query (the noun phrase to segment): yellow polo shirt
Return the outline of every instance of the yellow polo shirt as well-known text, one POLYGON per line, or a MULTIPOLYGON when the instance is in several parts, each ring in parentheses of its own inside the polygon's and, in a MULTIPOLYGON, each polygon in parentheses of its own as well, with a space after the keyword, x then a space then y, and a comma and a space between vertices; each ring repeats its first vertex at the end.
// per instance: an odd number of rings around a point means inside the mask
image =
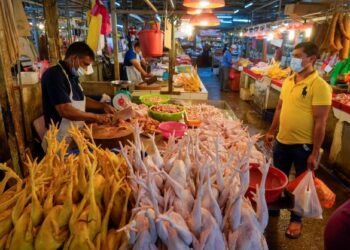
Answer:
POLYGON ((280 116, 280 120, 279 131, 276 139, 281 143, 286 144, 312 144, 313 140, 313 134, 314 120, 312 110, 312 106, 323 105, 331 105, 332 101, 332 89, 318 74, 316 71, 299 83, 295 84, 294 79, 294 74, 286 79, 283 84, 281 91, 280 98, 283 101, 280 116))

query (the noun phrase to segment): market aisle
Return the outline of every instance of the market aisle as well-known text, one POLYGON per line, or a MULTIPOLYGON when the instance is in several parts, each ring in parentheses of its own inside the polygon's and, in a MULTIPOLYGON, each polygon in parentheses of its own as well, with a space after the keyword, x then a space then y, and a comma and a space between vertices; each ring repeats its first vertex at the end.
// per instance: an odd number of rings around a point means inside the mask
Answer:
MULTIPOLYGON (((291 240, 285 237, 285 232, 289 222, 289 212, 286 210, 282 210, 280 217, 270 217, 268 226, 265 233, 268 244, 270 250, 292 250, 307 249, 318 250, 324 249, 323 244, 323 235, 324 227, 328 219, 332 212, 350 197, 350 189, 339 183, 341 182, 322 168, 316 171, 316 175, 322 180, 336 193, 337 197, 335 206, 331 209, 324 210, 323 216, 323 220, 309 219, 304 219, 302 237, 296 240, 291 240)), ((199 74, 209 93, 209 99, 214 100, 223 100, 227 102, 240 120, 241 120, 247 125, 250 132, 253 133, 264 133, 269 127, 270 123, 263 120, 258 112, 246 101, 242 101, 239 97, 239 93, 230 92, 228 93, 220 92, 220 85, 217 77, 211 73, 210 69, 204 68, 206 69, 199 69, 199 74)))

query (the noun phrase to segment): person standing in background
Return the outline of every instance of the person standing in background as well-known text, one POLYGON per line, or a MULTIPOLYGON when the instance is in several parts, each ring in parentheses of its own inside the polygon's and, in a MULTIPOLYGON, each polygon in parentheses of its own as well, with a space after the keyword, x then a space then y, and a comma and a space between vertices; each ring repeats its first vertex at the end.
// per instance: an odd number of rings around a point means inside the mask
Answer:
MULTIPOLYGON (((296 177, 308 169, 313 170, 316 168, 320 149, 324 139, 326 124, 332 101, 332 91, 330 87, 318 74, 314 67, 314 65, 318 57, 318 49, 316 45, 310 42, 297 44, 292 53, 292 60, 290 66, 294 73, 284 81, 281 92, 279 101, 276 109, 271 127, 265 136, 265 144, 268 148, 272 148, 272 143, 278 129, 278 133, 273 148, 273 156, 274 166, 282 170, 288 177, 293 163, 296 171, 296 177)), ((286 233, 286 237, 293 239, 299 238, 302 231, 302 217, 292 212, 289 225, 286 233)))
POLYGON ((236 47, 235 45, 231 45, 229 49, 225 51, 224 55, 223 56, 221 64, 222 75, 221 80, 221 90, 227 92, 229 91, 229 77, 230 69, 232 68, 233 60, 232 56, 232 52, 236 47))

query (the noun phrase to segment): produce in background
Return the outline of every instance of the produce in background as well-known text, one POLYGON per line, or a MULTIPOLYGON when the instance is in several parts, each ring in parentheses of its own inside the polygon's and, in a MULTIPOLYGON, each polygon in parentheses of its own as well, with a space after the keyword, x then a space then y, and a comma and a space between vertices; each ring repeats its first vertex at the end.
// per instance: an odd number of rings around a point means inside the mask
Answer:
POLYGON ((285 79, 291 73, 291 69, 289 67, 285 69, 281 69, 279 63, 276 63, 274 64, 268 68, 266 75, 272 79, 281 80, 281 79, 285 79))
POLYGON ((177 78, 177 82, 179 82, 183 83, 183 87, 185 91, 193 92, 197 92, 201 90, 201 81, 198 75, 197 71, 197 67, 195 67, 192 71, 191 73, 183 73, 179 74, 177 78))
POLYGON ((267 76, 271 78, 272 79, 280 80, 285 78, 289 75, 291 71, 289 67, 285 69, 281 69, 280 67, 280 63, 276 62, 271 65, 270 65, 266 63, 259 63, 251 69, 252 72, 256 74, 267 76))
POLYGON ((331 21, 328 28, 326 35, 320 47, 320 50, 332 53, 339 53, 341 60, 345 60, 348 58, 350 45, 350 18, 347 14, 339 13, 334 13, 331 21))
POLYGON ((248 59, 244 58, 240 58, 238 64, 240 65, 238 66, 246 67, 252 64, 252 62, 248 59))
MULTIPOLYGON (((107 150, 102 150, 94 144, 92 139, 88 140, 78 128, 72 128, 69 132, 79 149, 80 154, 66 156, 68 146, 65 141, 58 142, 56 138, 58 131, 57 127, 52 126, 47 134, 48 149, 47 153, 41 161, 33 160, 27 158, 26 165, 29 171, 29 176, 22 180, 9 168, 3 163, 0 167, 5 173, 5 177, 0 184, 0 249, 43 249, 47 250, 62 249, 120 249, 125 245, 125 235, 115 230, 127 224, 130 216, 128 209, 131 190, 126 180, 127 167, 123 158, 107 150), (5 191, 5 187, 10 178, 18 182, 5 191)), ((91 131, 87 130, 91 136, 91 131)))

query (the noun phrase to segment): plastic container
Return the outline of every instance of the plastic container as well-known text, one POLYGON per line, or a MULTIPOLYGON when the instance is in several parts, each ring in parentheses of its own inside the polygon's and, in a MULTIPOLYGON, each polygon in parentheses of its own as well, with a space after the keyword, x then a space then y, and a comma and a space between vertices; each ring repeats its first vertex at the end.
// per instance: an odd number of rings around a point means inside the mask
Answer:
POLYGON ((163 31, 159 30, 159 26, 155 25, 156 26, 152 26, 157 29, 145 30, 147 29, 143 30, 138 33, 140 43, 143 56, 144 57, 159 57, 163 55, 163 45, 164 35, 163 31))
MULTIPOLYGON (((179 112, 174 113, 160 112, 152 110, 153 106, 152 105, 149 109, 149 114, 152 118, 157 120, 160 121, 178 121, 182 119, 184 112, 184 108, 181 106, 177 106, 181 108, 181 111, 179 112)), ((170 104, 168 105, 172 105, 174 104, 170 104)))
POLYGON ((238 92, 240 89, 240 72, 235 70, 235 69, 232 68, 230 74, 230 87, 232 91, 238 92))
MULTIPOLYGON (((268 173, 266 181, 265 190, 265 194, 266 202, 268 203, 272 203, 276 201, 280 198, 284 188, 286 187, 288 183, 288 179, 286 175, 280 170, 276 168, 271 166, 268 173)), ((250 181, 248 190, 246 194, 247 197, 252 198, 252 192, 255 193, 256 191, 256 184, 260 185, 260 183, 262 175, 259 169, 257 164, 251 164, 250 173, 250 181)))
POLYGON ((141 102, 142 103, 148 106, 150 106, 158 104, 165 104, 169 102, 170 101, 170 97, 166 95, 156 94, 149 94, 147 95, 143 95, 139 98, 141 102), (150 98, 154 98, 152 97, 159 99, 158 101, 154 101, 150 98))
POLYGON ((158 128, 161 133, 162 133, 163 137, 167 139, 168 139, 173 133, 176 138, 180 138, 183 137, 183 136, 187 130, 187 126, 183 123, 170 121, 171 122, 164 122, 160 123, 158 128))

